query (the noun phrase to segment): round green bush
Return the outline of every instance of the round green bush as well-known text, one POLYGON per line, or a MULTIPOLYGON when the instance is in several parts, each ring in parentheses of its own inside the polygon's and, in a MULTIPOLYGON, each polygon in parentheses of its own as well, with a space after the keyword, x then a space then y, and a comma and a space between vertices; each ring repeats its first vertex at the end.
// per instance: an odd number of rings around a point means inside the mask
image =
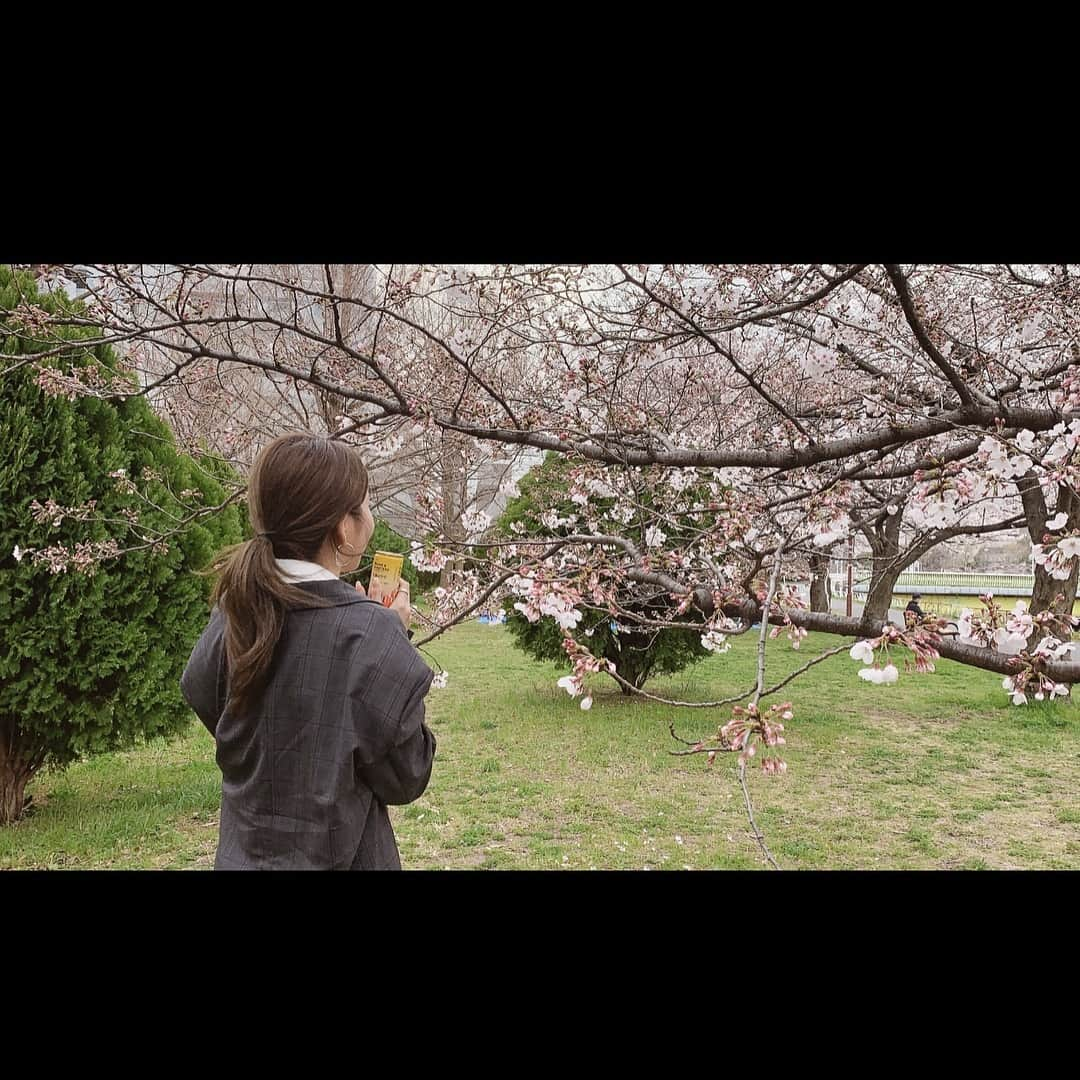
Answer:
MULTIPOLYGON (((608 612, 585 609, 584 617, 570 635, 595 656, 614 662, 618 676, 639 690, 651 676, 678 672, 710 655, 700 642, 700 627, 650 629, 636 630, 625 621, 619 625, 608 612)), ((551 454, 517 483, 521 495, 510 502, 497 522, 496 533, 504 537, 512 536, 511 523, 519 522, 525 529, 525 535, 540 533, 551 536, 551 531, 542 527, 539 516, 545 510, 554 508, 561 518, 580 511, 567 497, 569 462, 558 455, 551 454)), ((515 598, 505 600, 508 627, 515 645, 536 659, 571 666, 562 645, 564 632, 553 618, 547 616, 532 623, 514 608, 515 598)), ((626 582, 618 595, 619 604, 628 612, 643 618, 667 618, 668 605, 649 597, 656 590, 626 582)), ((620 526, 621 532, 644 549, 643 539, 633 527, 620 526)), ((605 500, 597 500, 597 509, 603 509, 605 500)), ((619 684, 624 695, 633 691, 619 684)), ((565 527, 554 534, 569 533, 565 527)))

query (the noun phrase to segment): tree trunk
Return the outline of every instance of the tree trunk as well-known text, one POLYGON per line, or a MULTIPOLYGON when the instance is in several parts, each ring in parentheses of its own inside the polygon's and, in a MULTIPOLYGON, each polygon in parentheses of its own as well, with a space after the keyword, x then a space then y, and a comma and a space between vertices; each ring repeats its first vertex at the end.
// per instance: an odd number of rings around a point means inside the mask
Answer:
POLYGON ((17 821, 22 815, 25 807, 25 789, 35 770, 30 764, 18 755, 17 743, 10 739, 5 729, 7 725, 0 725, 0 827, 17 821))
POLYGON ((828 575, 830 560, 828 553, 815 553, 809 556, 809 564, 811 572, 810 597, 810 610, 817 612, 830 612, 829 579, 828 575))
POLYGON ((887 621, 896 581, 903 570, 895 565, 872 579, 862 615, 863 622, 872 626, 875 634, 880 634, 880 628, 887 621))
MULTIPOLYGON (((1069 577, 1064 580, 1054 579, 1041 564, 1034 567, 1034 585, 1028 612, 1033 615, 1049 610, 1071 615, 1076 596, 1080 564, 1079 560, 1074 563, 1069 577)), ((1028 534, 1033 543, 1042 543, 1046 530, 1046 522, 1049 515, 1044 495, 1035 474, 1030 472, 1017 482, 1027 519, 1028 534)), ((1065 529, 1080 528, 1080 501, 1067 485, 1059 484, 1056 511, 1066 513, 1068 517, 1065 529)), ((1028 649, 1034 648, 1046 631, 1036 626, 1028 640, 1028 649)), ((1055 636, 1068 639, 1070 632, 1063 626, 1057 626, 1055 636)))
POLYGON ((634 693, 634 689, 641 690, 649 678, 652 668, 652 664, 647 664, 639 668, 634 664, 628 664, 623 656, 623 662, 621 667, 616 660, 616 671, 626 683, 618 683, 620 690, 624 695, 629 696, 634 693))
POLYGON ((873 552, 871 579, 861 621, 868 629, 868 633, 880 634, 880 628, 887 620, 896 581, 905 565, 900 556, 900 527, 902 514, 889 515, 874 531, 864 530, 869 536, 873 552))
MULTIPOLYGON (((1035 566, 1035 580, 1029 608, 1030 614, 1036 614, 1043 611, 1050 610, 1061 612, 1071 612, 1076 596, 1078 573, 1075 564, 1068 579, 1062 580, 1051 577, 1042 566, 1035 566), (1056 599, 1061 596, 1061 600, 1056 599)), ((1036 645, 1044 634, 1043 630, 1036 628, 1032 637, 1029 641, 1029 646, 1036 645)))

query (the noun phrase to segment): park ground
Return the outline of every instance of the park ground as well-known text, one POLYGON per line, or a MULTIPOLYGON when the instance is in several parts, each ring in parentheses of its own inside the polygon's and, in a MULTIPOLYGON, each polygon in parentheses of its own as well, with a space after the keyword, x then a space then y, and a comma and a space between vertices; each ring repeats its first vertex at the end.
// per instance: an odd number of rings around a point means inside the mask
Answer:
MULTIPOLYGON (((440 744, 430 787, 415 804, 391 810, 406 868, 663 869, 758 868, 764 863, 749 830, 731 756, 721 756, 710 770, 702 756, 674 757, 669 722, 686 738, 710 735, 717 728, 716 710, 687 710, 625 697, 595 676, 595 705, 587 713, 554 684, 561 671, 512 649, 506 628, 470 623, 431 644, 427 652, 450 672, 448 688, 430 692, 428 716, 440 744)), ((816 666, 783 691, 794 703, 795 717, 788 725, 787 774, 775 778, 749 773, 757 818, 780 865, 786 868, 1080 868, 1080 710, 1073 704, 1011 706, 998 676, 941 660, 933 675, 902 674, 895 686, 872 686, 857 678, 858 665, 842 653, 816 666)), ((35 807, 24 820, 0 832, 0 868, 209 868, 216 848, 220 785, 210 735, 196 721, 180 739, 81 761, 63 773, 43 776, 31 785, 35 807)), ((728 653, 646 686, 657 695, 706 701, 744 690, 752 684, 755 642, 744 636, 728 653)), ((782 637, 768 645, 768 680, 774 681, 837 641, 813 633, 796 653, 782 637)))
MULTIPOLYGON (((439 740, 431 786, 414 805, 391 809, 404 864, 409 868, 695 869, 760 867, 762 858, 749 830, 731 756, 706 769, 703 756, 673 757, 669 722, 687 739, 716 731, 716 712, 683 710, 623 696, 597 676, 593 710, 584 713, 555 683, 560 671, 516 652, 504 627, 470 623, 437 640, 427 651, 449 671, 449 687, 429 694, 429 721, 439 740)), ((750 772, 757 819, 784 868, 1080 868, 1080 710, 1073 704, 1011 706, 999 677, 942 660, 932 675, 902 675, 894 686, 868 686, 858 676, 859 666, 843 653, 816 666, 783 691, 796 707, 787 729, 787 773, 776 779, 750 772)), ((213 741, 195 722, 180 739, 84 761, 32 783, 33 810, 23 821, 0 831, 0 867, 205 868, 214 864, 220 791, 213 741)), ((659 696, 708 700, 745 689, 753 683, 754 641, 744 636, 727 653, 646 687, 659 696)), ((782 637, 769 644, 769 681, 782 676, 837 640, 812 634, 798 653, 782 637)))

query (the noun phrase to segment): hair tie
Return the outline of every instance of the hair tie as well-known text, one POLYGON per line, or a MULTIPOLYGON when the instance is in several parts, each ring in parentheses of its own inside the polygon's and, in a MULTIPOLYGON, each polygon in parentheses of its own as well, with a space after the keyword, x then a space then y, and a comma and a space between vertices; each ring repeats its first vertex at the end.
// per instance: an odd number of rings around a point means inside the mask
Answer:
POLYGON ((268 532, 261 532, 256 534, 256 538, 264 538, 272 541, 272 534, 268 532))

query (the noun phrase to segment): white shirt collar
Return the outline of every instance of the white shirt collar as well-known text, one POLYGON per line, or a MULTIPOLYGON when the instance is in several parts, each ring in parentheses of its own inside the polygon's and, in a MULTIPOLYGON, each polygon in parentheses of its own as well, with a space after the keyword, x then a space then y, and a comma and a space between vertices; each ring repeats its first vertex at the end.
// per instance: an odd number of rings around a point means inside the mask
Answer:
POLYGON ((340 580, 338 576, 320 565, 315 563, 302 560, 275 558, 275 562, 284 575, 291 581, 340 580))

